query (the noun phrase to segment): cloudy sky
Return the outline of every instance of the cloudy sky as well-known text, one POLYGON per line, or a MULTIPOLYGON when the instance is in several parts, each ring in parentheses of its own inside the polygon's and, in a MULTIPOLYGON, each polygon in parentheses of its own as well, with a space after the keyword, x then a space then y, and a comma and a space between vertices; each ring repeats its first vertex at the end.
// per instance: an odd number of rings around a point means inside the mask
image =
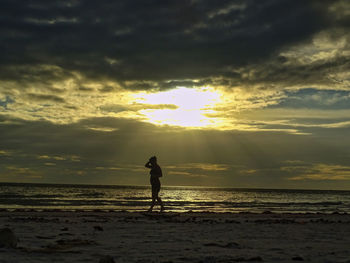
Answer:
POLYGON ((120 0, 116 1, 74 0, 2 0, 0 14, 0 182, 24 182, 147 185, 149 180, 144 164, 150 156, 156 155, 164 172, 163 185, 324 189, 350 189, 350 2, 345 0, 304 1, 284 0, 120 0))

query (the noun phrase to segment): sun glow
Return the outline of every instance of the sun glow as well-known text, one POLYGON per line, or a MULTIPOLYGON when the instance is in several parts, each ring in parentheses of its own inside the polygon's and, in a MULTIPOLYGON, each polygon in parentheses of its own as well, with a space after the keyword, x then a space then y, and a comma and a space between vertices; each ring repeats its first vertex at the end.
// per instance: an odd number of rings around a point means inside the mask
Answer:
POLYGON ((220 119, 210 117, 207 115, 215 113, 215 107, 221 100, 222 95, 213 89, 208 87, 198 88, 193 88, 179 87, 172 90, 154 93, 139 93, 134 95, 136 102, 145 105, 145 109, 140 110, 139 113, 145 116, 149 122, 162 125, 165 124, 185 127, 200 128, 218 126, 220 122, 220 119), (147 109, 147 105, 161 105, 163 108, 156 109, 153 107, 147 109), (170 106, 164 108, 164 105, 170 106))

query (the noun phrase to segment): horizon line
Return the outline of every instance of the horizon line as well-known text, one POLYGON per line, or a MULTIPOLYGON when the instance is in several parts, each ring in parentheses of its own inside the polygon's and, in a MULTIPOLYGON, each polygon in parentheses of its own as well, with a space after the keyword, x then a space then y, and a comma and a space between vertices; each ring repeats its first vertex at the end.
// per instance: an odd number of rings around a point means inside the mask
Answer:
MULTIPOLYGON (((162 187, 163 189, 170 188, 183 188, 214 189, 221 189, 244 190, 264 190, 269 191, 267 190, 296 191, 333 191, 350 192, 350 189, 317 189, 295 188, 281 188, 247 187, 229 187, 215 186, 181 185, 163 185, 162 187)), ((94 186, 101 187, 150 187, 149 185, 145 185, 115 184, 109 184, 111 185, 103 184, 81 183, 46 183, 26 182, 0 182, 0 187, 2 184, 11 185, 18 185, 22 184, 33 185, 45 185, 68 186, 85 186, 90 187, 94 186)))

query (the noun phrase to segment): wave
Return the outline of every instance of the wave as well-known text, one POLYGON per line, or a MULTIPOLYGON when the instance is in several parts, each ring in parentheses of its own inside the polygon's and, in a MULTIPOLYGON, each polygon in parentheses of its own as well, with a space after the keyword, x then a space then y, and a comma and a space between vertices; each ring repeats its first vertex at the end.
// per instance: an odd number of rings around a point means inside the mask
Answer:
POLYGON ((64 197, 64 195, 54 194, 37 194, 30 196, 26 196, 29 198, 59 198, 64 197))
MULTIPOLYGON (((103 206, 124 207, 130 207, 145 206, 150 203, 150 198, 142 197, 127 197, 119 200, 109 199, 67 199, 45 198, 36 199, 24 198, 18 198, 0 199, 0 205, 45 206, 50 206, 54 207, 61 206, 84 206, 99 207, 103 206)), ((238 208, 278 208, 282 209, 295 207, 307 209, 309 207, 327 208, 332 207, 337 207, 345 205, 343 202, 274 202, 233 202, 195 201, 165 201, 167 207, 196 207, 200 209, 207 208, 219 208, 223 209, 238 208)))
POLYGON ((4 199, 9 198, 7 199, 16 198, 25 198, 28 196, 24 195, 15 193, 1 193, 0 195, 0 199, 4 199))
POLYGON ((144 197, 123 197, 124 200, 148 200, 151 198, 147 196, 142 196, 144 197))
POLYGON ((105 196, 105 194, 100 192, 94 192, 90 193, 78 193, 74 195, 77 197, 82 197, 97 198, 101 198, 105 196))
POLYGON ((64 195, 58 194, 34 194, 30 195, 30 194, 25 195, 16 193, 1 193, 0 195, 0 199, 8 199, 21 198, 25 199, 32 198, 59 198, 64 197, 64 195))
MULTIPOLYGON (((186 211, 190 210, 197 211, 226 212, 246 211, 303 212, 350 212, 350 192, 339 192, 320 191, 316 192, 304 191, 266 190, 259 190, 247 189, 249 190, 206 189, 184 188, 178 187, 176 188, 164 188, 161 194, 166 206, 169 211, 186 211)), ((11 208, 79 209, 103 209, 126 210, 134 211, 147 209, 151 201, 149 187, 99 187, 59 186, 61 187, 47 185, 43 186, 13 186, 9 185, 3 186, 0 185, 0 208, 4 209, 11 208)))

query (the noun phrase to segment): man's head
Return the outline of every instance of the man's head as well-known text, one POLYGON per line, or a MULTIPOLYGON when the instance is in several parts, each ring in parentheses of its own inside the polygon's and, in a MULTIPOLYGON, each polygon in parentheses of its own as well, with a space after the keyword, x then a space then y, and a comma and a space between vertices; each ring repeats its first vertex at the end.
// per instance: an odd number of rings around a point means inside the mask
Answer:
POLYGON ((157 162, 157 157, 156 156, 152 156, 149 160, 152 164, 156 164, 157 162))

